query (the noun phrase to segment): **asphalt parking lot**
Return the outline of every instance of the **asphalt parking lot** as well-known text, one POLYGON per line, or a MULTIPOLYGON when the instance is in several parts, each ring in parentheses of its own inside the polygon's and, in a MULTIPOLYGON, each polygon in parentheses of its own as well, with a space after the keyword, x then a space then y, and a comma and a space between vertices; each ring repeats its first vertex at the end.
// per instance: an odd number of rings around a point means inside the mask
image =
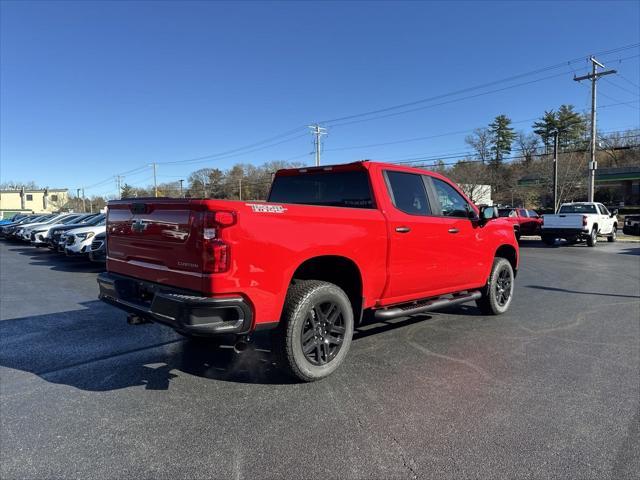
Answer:
POLYGON ((258 350, 237 356, 230 348, 212 349, 187 341, 159 325, 127 326, 123 313, 98 301, 95 277, 99 267, 16 244, 0 243, 0 445, 2 478, 420 478, 636 478, 640 464, 640 244, 623 243, 551 248, 525 239, 514 301, 509 312, 501 317, 484 317, 471 305, 401 321, 369 325, 359 330, 346 363, 330 378, 313 384, 294 384, 271 364, 267 342, 259 339, 258 350))

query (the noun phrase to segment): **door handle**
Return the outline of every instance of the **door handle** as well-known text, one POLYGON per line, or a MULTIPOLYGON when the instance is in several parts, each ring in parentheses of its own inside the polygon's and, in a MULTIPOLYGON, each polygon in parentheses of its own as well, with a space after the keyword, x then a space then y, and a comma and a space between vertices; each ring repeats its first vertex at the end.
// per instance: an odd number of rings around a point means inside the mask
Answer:
POLYGON ((455 234, 459 232, 460 231, 456 228, 450 228, 449 230, 448 228, 448 233, 455 234))
POLYGON ((395 228, 396 232, 401 233, 407 233, 411 231, 412 230, 408 227, 404 226, 400 227, 397 227, 395 228))

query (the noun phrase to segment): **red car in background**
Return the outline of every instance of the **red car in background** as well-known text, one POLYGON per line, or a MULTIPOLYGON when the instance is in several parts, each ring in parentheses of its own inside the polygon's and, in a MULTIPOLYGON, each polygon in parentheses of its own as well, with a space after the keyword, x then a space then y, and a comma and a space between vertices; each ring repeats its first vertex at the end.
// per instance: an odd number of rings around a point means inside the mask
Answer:
POLYGON ((522 235, 539 235, 541 230, 542 219, 535 211, 522 208, 505 207, 505 208, 498 208, 499 217, 503 218, 513 224, 514 232, 517 240, 522 235))

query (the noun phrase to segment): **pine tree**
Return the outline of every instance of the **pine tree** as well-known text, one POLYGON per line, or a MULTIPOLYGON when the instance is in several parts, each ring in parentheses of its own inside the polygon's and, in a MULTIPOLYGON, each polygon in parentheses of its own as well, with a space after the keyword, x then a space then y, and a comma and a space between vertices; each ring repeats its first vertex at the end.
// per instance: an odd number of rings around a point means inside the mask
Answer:
POLYGON ((554 110, 545 111, 543 117, 532 125, 534 133, 540 136, 545 147, 545 151, 548 152, 553 144, 554 133, 557 128, 557 116, 554 110))
POLYGON ((502 164, 504 156, 510 154, 512 144, 516 137, 516 135, 512 127, 510 127, 511 121, 506 115, 498 115, 490 125, 489 123, 489 130, 491 134, 491 149, 492 157, 490 163, 493 169, 498 169, 502 164))
POLYGON ((584 139, 584 136, 588 129, 588 124, 585 116, 575 111, 573 105, 562 104, 557 111, 545 111, 544 116, 538 121, 533 124, 534 133, 540 136, 544 144, 547 154, 551 149, 553 144, 555 132, 559 132, 559 146, 561 150, 569 150, 579 148, 584 139))
POLYGON ((133 198, 135 195, 135 188, 130 185, 126 183, 122 185, 121 190, 121 198, 125 199, 126 198, 133 198))

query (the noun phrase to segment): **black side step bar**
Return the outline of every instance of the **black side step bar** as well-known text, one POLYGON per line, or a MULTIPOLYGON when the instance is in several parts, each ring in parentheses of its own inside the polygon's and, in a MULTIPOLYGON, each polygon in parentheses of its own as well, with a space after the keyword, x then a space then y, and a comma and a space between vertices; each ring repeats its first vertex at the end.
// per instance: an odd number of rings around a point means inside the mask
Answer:
POLYGON ((464 303, 475 300, 480 299, 482 295, 480 291, 475 291, 452 295, 450 298, 440 297, 404 304, 400 306, 389 308, 376 310, 374 314, 375 318, 381 320, 385 320, 400 317, 408 316, 423 312, 435 310, 446 307, 464 303))

